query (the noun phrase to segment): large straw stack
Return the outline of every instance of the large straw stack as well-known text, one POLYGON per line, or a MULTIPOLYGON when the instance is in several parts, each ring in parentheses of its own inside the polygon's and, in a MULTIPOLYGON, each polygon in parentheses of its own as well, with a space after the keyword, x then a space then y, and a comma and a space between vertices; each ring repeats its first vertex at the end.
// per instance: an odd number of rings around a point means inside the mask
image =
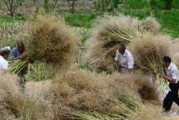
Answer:
POLYGON ((66 25, 65 24, 62 20, 57 20, 55 17, 51 16, 38 16, 34 21, 30 23, 30 30, 29 40, 27 43, 27 47, 25 53, 27 57, 27 58, 22 61, 15 62, 11 62, 9 69, 9 71, 13 72, 14 73, 19 73, 22 68, 27 67, 29 59, 37 61, 36 60, 47 63, 47 64, 52 65, 56 67, 59 67, 59 71, 65 69, 73 63, 75 57, 76 51, 75 44, 77 40, 77 38, 70 27, 66 25))
POLYGON ((136 76, 133 80, 131 76, 120 76, 117 74, 110 75, 102 74, 101 75, 83 70, 79 70, 75 69, 77 70, 66 72, 68 73, 58 75, 58 76, 54 82, 48 97, 53 100, 53 108, 55 112, 55 119, 66 119, 73 116, 78 119, 86 119, 82 117, 88 117, 92 118, 94 117, 91 112, 101 115, 105 118, 105 113, 107 118, 109 116, 117 118, 123 118, 129 117, 140 110, 142 104, 140 101, 140 97, 138 93, 138 88, 134 83, 138 78, 136 76), (130 85, 130 89, 128 89, 129 87, 130 85), (87 114, 84 113, 87 112, 87 114))
POLYGON ((118 43, 124 43, 128 44, 136 38, 144 35, 145 34, 149 33, 153 35, 159 32, 160 25, 154 18, 150 17, 145 19, 146 20, 141 21, 135 18, 128 17, 124 16, 120 15, 122 16, 107 16, 99 20, 96 25, 93 33, 91 38, 87 43, 87 48, 88 48, 86 57, 87 55, 88 61, 90 58, 90 63, 98 72, 105 71, 111 72, 115 69, 114 66, 115 65, 114 58, 115 52, 117 47, 116 47, 118 43))
POLYGON ((155 75, 164 73, 163 72, 163 68, 161 63, 162 61, 162 57, 168 55, 166 56, 170 56, 171 55, 170 51, 171 51, 170 49, 172 45, 172 42, 169 37, 160 35, 157 35, 155 36, 151 34, 147 34, 145 35, 137 38, 132 42, 130 43, 130 47, 133 54, 138 65, 143 71, 150 72, 155 75))
POLYGON ((33 58, 38 60, 48 62, 46 63, 58 64, 59 66, 68 65, 71 63, 75 54, 75 48, 76 36, 74 36, 73 32, 63 21, 59 20, 60 21, 54 20, 56 19, 51 16, 39 16, 36 21, 32 23, 31 30, 30 39, 27 51, 29 53, 27 53, 30 58, 33 58))

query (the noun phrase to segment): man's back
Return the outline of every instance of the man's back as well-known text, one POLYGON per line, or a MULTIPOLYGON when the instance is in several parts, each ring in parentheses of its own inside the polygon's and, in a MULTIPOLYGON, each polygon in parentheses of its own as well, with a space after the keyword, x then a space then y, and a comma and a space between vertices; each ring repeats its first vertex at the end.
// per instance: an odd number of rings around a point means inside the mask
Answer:
POLYGON ((1 55, 0 57, 0 75, 2 75, 8 68, 8 63, 1 55))
POLYGON ((17 58, 17 57, 22 55, 22 52, 21 54, 17 47, 16 47, 14 48, 13 49, 10 55, 11 60, 12 59, 17 58))

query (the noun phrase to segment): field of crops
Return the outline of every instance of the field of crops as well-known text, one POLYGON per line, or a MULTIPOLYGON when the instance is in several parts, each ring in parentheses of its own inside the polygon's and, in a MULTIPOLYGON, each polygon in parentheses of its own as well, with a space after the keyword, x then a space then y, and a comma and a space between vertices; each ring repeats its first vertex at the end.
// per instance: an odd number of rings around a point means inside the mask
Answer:
MULTIPOLYGON (((107 8, 103 8, 99 0, 94 4, 95 11, 90 11, 77 12, 72 14, 68 11, 62 14, 55 12, 49 12, 47 8, 45 9, 49 13, 44 13, 42 9, 29 16, 24 20, 19 20, 16 17, 12 18, 6 17, 0 19, 0 47, 6 46, 15 47, 18 40, 24 40, 26 48, 25 53, 26 57, 22 60, 13 61, 9 59, 9 63, 8 72, 0 77, 0 120, 92 120, 179 120, 178 116, 171 116, 162 112, 162 101, 164 97, 167 84, 163 81, 166 81, 158 76, 163 73, 163 68, 161 65, 161 58, 166 55, 171 56, 173 62, 179 65, 179 57, 178 50, 179 41, 178 37, 179 23, 173 25, 164 17, 170 16, 176 23, 178 12, 177 6, 173 6, 173 10, 158 12, 156 10, 151 10, 151 5, 148 1, 143 7, 140 1, 137 5, 135 0, 126 0, 126 2, 119 2, 120 10, 113 2, 113 4, 107 0, 101 0, 104 6, 110 4, 107 8), (127 47, 132 53, 139 68, 135 70, 133 74, 122 74, 117 72, 114 59, 116 49, 119 43, 125 43, 127 47), (24 93, 21 91, 19 83, 20 79, 17 74, 24 68, 28 68, 28 72, 25 76, 27 81, 24 93), (150 10, 151 14, 144 14, 150 10), (164 15, 166 11, 166 16, 159 16, 160 14, 164 15), (128 11, 124 8, 131 8, 128 11), (133 14, 130 12, 137 10, 133 14), (100 7, 97 10, 96 6, 100 7)), ((173 105, 171 112, 179 110, 178 106, 173 105)), ((82 5, 80 1, 78 4, 82 5)))

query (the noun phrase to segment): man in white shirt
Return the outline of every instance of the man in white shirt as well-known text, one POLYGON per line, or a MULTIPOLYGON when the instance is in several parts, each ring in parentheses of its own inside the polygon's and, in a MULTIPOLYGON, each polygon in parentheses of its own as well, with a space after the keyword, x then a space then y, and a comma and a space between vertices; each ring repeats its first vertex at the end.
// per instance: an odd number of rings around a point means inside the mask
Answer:
POLYGON ((131 73, 133 71, 134 63, 134 59, 130 51, 125 48, 127 47, 123 44, 119 44, 119 47, 117 51, 116 50, 116 54, 115 59, 118 71, 119 72, 123 73, 127 71, 127 72, 131 73))
POLYGON ((162 60, 163 62, 162 64, 164 68, 164 71, 165 75, 162 75, 160 76, 169 82, 169 86, 170 90, 166 96, 163 103, 163 108, 164 112, 166 112, 170 111, 172 104, 174 101, 178 106, 179 104, 178 92, 179 88, 179 71, 177 67, 174 63, 171 62, 171 58, 167 56, 164 56, 162 60))
POLYGON ((10 52, 10 50, 8 49, 1 49, 0 54, 0 75, 4 74, 7 70, 8 68, 8 61, 7 60, 9 56, 10 52))

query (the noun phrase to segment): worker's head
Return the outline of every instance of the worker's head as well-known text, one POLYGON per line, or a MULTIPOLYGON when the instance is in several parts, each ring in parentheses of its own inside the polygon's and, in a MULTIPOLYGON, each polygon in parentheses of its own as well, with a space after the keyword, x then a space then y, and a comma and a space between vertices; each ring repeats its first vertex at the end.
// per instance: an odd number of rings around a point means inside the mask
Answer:
POLYGON ((167 56, 164 56, 162 59, 162 65, 167 68, 168 68, 171 62, 171 58, 167 56))
POLYGON ((9 56, 10 52, 11 51, 7 49, 5 50, 1 50, 0 54, 3 58, 7 60, 9 56))
POLYGON ((122 43, 120 44, 119 45, 118 49, 119 53, 124 54, 126 49, 126 45, 122 43))
POLYGON ((25 46, 23 41, 22 40, 18 40, 17 43, 17 47, 21 54, 22 53, 25 51, 25 46))

